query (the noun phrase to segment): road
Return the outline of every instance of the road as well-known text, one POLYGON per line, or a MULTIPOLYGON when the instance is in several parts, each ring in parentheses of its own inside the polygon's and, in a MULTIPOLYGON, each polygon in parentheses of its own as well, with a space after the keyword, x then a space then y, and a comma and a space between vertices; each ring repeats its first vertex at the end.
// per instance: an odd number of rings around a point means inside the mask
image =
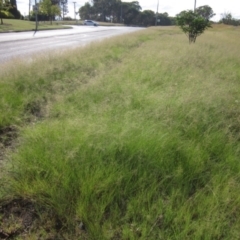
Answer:
POLYGON ((97 27, 91 26, 72 26, 72 29, 52 30, 40 31, 35 34, 32 32, 6 33, 0 33, 0 63, 4 63, 8 62, 13 59, 29 59, 39 53, 49 52, 51 50, 66 50, 67 48, 71 48, 79 46, 83 46, 90 43, 94 41, 100 41, 107 38, 132 32, 137 31, 144 28, 126 27, 105 27, 101 26, 97 27))

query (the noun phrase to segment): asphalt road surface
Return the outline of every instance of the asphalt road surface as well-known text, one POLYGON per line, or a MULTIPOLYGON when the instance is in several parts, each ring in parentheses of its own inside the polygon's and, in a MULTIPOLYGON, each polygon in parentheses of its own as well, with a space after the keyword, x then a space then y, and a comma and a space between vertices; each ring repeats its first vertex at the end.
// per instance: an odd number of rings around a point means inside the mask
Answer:
POLYGON ((124 34, 136 31, 143 29, 144 28, 130 27, 107 27, 81 26, 72 26, 72 29, 55 30, 39 31, 34 36, 34 32, 5 33, 0 33, 0 64, 8 62, 13 59, 17 60, 19 59, 24 60, 28 60, 40 53, 45 53, 51 50, 63 51, 69 48, 73 48, 79 46, 83 46, 90 43, 94 41, 102 41, 102 40, 110 37, 124 34))

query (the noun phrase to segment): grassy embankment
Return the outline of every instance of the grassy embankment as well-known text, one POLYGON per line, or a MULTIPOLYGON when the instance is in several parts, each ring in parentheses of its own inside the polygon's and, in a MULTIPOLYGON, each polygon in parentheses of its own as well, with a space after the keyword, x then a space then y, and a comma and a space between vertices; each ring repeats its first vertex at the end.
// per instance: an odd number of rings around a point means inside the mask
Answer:
MULTIPOLYGON (((216 28, 199 37, 195 45, 189 45, 186 37, 176 28, 146 29, 141 32, 107 41, 47 59, 40 59, 30 65, 15 65, 2 73, 0 85, 1 106, 0 125, 1 129, 11 126, 18 129, 18 137, 15 141, 15 151, 8 153, 7 175, 4 179, 0 194, 3 200, 22 199, 32 202, 39 207, 42 220, 41 210, 54 212, 62 224, 59 231, 72 231, 70 239, 233 239, 239 239, 240 210, 240 63, 239 28, 228 28, 227 32, 216 28), (75 224, 82 221, 86 229, 85 233, 76 233, 75 224)), ((51 220, 49 219, 35 230, 30 228, 28 235, 24 235, 24 239, 39 239, 40 234, 46 238, 51 220)))
MULTIPOLYGON (((4 24, 2 26, 0 23, 0 32, 13 31, 31 31, 35 30, 35 22, 33 21, 20 20, 8 19, 3 19, 4 24)), ((49 21, 43 21, 45 22, 40 21, 37 29, 42 30, 58 29, 71 28, 63 25, 82 25, 82 21, 53 21, 51 25, 49 21)), ((99 25, 102 26, 119 26, 123 24, 117 24, 109 23, 99 22, 99 25)))

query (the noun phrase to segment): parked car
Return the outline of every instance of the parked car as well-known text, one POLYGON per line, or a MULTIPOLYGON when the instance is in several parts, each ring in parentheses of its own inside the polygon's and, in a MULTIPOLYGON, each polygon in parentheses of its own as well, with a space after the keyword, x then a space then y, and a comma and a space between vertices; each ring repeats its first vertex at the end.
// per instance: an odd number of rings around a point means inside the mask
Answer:
POLYGON ((98 26, 100 25, 96 22, 91 20, 85 20, 83 23, 83 25, 97 26, 98 26))

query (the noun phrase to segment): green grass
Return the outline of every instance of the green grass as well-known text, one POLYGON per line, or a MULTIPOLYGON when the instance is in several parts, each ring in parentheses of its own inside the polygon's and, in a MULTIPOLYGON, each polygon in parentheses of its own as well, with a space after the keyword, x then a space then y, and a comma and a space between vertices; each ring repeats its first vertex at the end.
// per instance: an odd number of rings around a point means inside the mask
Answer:
MULTIPOLYGON (((3 25, 0 24, 0 34, 1 32, 14 31, 31 31, 35 30, 35 22, 33 21, 22 20, 8 19, 3 19, 3 25)), ((77 21, 53 21, 51 25, 50 21, 39 22, 38 30, 42 30, 60 29, 67 28, 71 28, 63 25, 82 25, 82 21, 77 20, 79 21, 75 22, 77 21)), ((99 22, 99 25, 104 26, 120 26, 123 24, 118 24, 103 22, 99 22)))
MULTIPOLYGON (((2 199, 19 198, 29 199, 46 208, 52 209, 69 231, 79 218, 85 224, 89 239, 239 239, 240 188, 239 179, 240 166, 239 162, 240 150, 240 83, 239 28, 233 28, 226 31, 216 28, 199 37, 195 45, 189 45, 186 37, 176 27, 147 29, 134 34, 120 37, 66 53, 62 55, 39 59, 31 64, 21 63, 3 70, 0 83, 0 107, 4 114, 0 115, 0 129, 13 125, 19 130, 16 150, 8 154, 9 165, 4 169, 8 171, 1 194, 2 199)), ((70 239, 77 239, 73 232, 70 239)))
MULTIPOLYGON (((0 24, 0 32, 15 31, 34 31, 35 29, 35 22, 33 21, 22 20, 8 19, 3 19, 3 25, 0 24)), ((50 23, 51 22, 40 22, 38 28, 40 30, 46 30, 57 29, 70 28, 66 26, 64 26, 62 25, 57 22, 53 22, 52 26, 50 23)))

